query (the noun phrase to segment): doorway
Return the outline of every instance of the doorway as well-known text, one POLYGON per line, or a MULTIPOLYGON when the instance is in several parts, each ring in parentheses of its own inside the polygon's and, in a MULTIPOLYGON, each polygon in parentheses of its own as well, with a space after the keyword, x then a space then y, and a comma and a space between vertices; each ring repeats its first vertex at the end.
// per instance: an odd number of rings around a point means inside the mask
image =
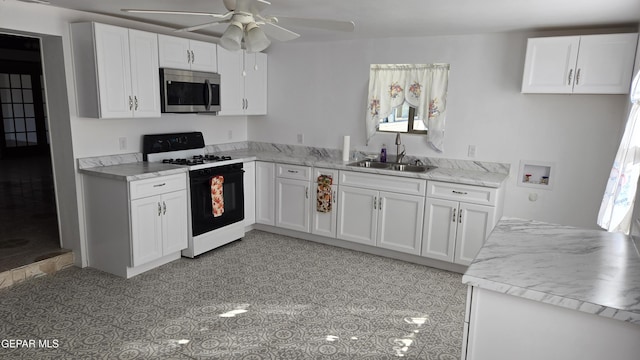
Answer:
POLYGON ((0 128, 2 132, 0 136, 0 272, 15 268, 58 255, 63 251, 60 247, 60 236, 51 158, 45 96, 40 49, 40 40, 36 38, 0 34, 0 128))

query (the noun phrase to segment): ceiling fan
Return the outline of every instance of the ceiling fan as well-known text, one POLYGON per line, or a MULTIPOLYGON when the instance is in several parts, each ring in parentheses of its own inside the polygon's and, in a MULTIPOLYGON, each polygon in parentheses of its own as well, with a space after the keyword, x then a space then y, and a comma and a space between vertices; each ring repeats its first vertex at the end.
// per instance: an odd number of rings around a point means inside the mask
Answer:
POLYGON ((315 19, 288 17, 264 16, 260 14, 271 3, 265 0, 223 0, 224 5, 228 12, 224 14, 201 12, 165 10, 120 9, 125 12, 134 13, 184 15, 204 16, 213 18, 213 20, 205 23, 176 30, 178 32, 193 31, 207 27, 222 24, 229 24, 220 40, 220 45, 224 48, 230 50, 239 50, 242 46, 242 39, 244 38, 245 49, 249 52, 258 52, 264 50, 271 44, 267 36, 279 41, 286 41, 298 38, 299 34, 284 28, 277 23, 281 20, 293 26, 301 26, 322 29, 350 32, 355 29, 355 22, 324 19, 315 19))

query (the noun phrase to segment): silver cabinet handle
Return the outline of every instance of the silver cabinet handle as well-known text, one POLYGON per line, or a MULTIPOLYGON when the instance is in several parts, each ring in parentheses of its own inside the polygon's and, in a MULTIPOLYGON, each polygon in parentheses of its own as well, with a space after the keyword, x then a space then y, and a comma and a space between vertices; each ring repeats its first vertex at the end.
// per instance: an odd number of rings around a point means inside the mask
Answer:
POLYGON ((460 209, 458 217, 458 223, 462 223, 462 217, 463 213, 462 209, 460 209))
POLYGON ((296 174, 300 171, 294 170, 286 170, 290 173, 294 173, 296 174))
POLYGON ((456 190, 452 190, 453 193, 461 195, 465 195, 469 194, 467 192, 457 191, 456 190))
POLYGON ((166 183, 160 183, 162 184, 156 184, 152 186, 154 187, 161 187, 166 185, 166 183))
POLYGON ((246 105, 245 109, 248 109, 248 99, 245 99, 246 105))
POLYGON ((383 199, 381 196, 379 199, 379 210, 382 210, 383 206, 382 208, 383 203, 383 199))
POLYGON ((579 85, 581 70, 582 69, 578 69, 576 75, 575 84, 578 85, 579 85))
POLYGON ((335 190, 334 189, 333 194, 332 200, 335 205, 336 201, 337 195, 335 190))
POLYGON ((374 209, 377 209, 377 197, 374 197, 373 205, 374 209))
POLYGON ((166 213, 166 205, 165 201, 162 202, 163 206, 163 215, 167 214, 166 213))
POLYGON ((162 212, 162 208, 160 202, 157 203, 158 207, 158 216, 161 216, 162 212))
POLYGON ((191 50, 191 62, 192 64, 195 63, 195 54, 193 50, 191 50))
POLYGON ((455 223, 456 221, 456 213, 457 209, 453 209, 453 211, 452 222, 455 223))
POLYGON ((573 69, 570 69, 568 76, 568 85, 572 85, 572 79, 573 69))
POLYGON ((306 187, 305 185, 305 196, 308 200, 309 196, 309 187, 306 187))
POLYGON ((138 108, 138 101, 137 96, 134 96, 134 110, 136 110, 137 112, 138 108))
POLYGON ((133 99, 131 95, 129 97, 129 109, 132 110, 133 110, 133 99))
POLYGON ((188 63, 191 63, 191 57, 190 50, 186 50, 187 54, 188 63))

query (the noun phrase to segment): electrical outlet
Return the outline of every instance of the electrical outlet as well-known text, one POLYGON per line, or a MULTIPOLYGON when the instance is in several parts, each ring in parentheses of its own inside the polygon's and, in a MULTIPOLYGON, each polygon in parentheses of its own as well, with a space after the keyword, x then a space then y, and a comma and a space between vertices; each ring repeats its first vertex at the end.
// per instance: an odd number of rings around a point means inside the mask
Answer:
POLYGON ((476 145, 469 145, 468 148, 468 157, 473 158, 476 156, 476 145))
POLYGON ((120 137, 119 140, 119 149, 122 150, 126 150, 127 146, 127 141, 126 137, 120 137))
POLYGON ((299 144, 303 144, 304 142, 304 135, 302 134, 297 134, 297 143, 299 144))
POLYGON ((230 130, 228 132, 228 140, 234 139, 233 138, 233 132, 234 131, 230 130))

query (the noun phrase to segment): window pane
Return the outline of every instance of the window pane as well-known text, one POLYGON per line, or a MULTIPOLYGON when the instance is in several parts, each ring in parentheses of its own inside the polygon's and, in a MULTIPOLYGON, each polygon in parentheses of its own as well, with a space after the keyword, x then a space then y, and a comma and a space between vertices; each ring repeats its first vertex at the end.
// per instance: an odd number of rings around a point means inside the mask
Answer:
POLYGON ((22 132, 26 131, 25 120, 24 118, 16 118, 15 121, 15 131, 18 132, 22 132))
POLYGON ((0 89, 0 101, 3 103, 11 103, 11 91, 8 89, 0 89))
POLYGON ((37 133, 35 132, 29 132, 28 131, 27 136, 28 145, 32 146, 37 145, 37 133))
POLYGON ((12 117, 11 119, 5 118, 4 121, 4 131, 8 133, 13 132, 15 132, 15 129, 12 117))
POLYGON ((427 128, 422 120, 418 119, 414 119, 413 126, 413 130, 424 131, 428 130, 427 129, 427 128))
POLYGON ((0 88, 8 88, 10 87, 9 78, 9 74, 4 73, 0 73, 0 88))
POLYGON ((21 75, 22 81, 22 87, 26 89, 31 89, 31 76, 27 74, 28 75, 21 75))
POLYGON ((19 89, 13 89, 12 92, 12 97, 13 103, 22 103, 22 91, 19 89))
POLYGON ((15 139, 15 134, 13 133, 6 133, 5 136, 6 147, 14 147, 16 146, 15 139))
POLYGON ((16 146, 26 146, 27 144, 27 140, 26 133, 16 133, 16 146))
POLYGON ((33 97, 32 90, 23 90, 22 92, 23 98, 23 102, 28 103, 33 103, 33 97))
POLYGON ((24 115, 23 107, 22 104, 15 104, 14 103, 13 108, 14 117, 23 117, 24 115))
POLYGON ((379 131, 403 132, 407 132, 408 128, 408 122, 409 106, 406 102, 400 107, 395 108, 392 113, 388 118, 382 119, 379 125, 379 131))
POLYGON ((11 88, 17 89, 15 88, 21 88, 20 74, 11 74, 10 76, 10 80, 11 88))
POLYGON ((34 105, 32 104, 24 104, 25 117, 33 117, 35 116, 34 109, 34 105))
POLYGON ((26 121, 26 131, 36 131, 36 125, 35 118, 27 118, 26 121))
POLYGON ((12 104, 2 104, 2 116, 5 118, 12 118, 13 116, 12 104))

